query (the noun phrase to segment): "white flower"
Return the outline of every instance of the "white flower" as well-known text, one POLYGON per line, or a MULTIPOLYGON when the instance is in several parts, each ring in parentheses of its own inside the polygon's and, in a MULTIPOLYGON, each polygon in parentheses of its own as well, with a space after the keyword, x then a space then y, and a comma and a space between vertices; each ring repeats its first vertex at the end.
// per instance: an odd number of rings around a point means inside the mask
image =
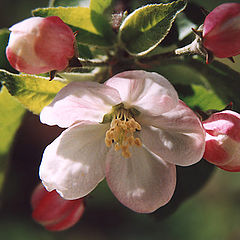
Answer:
POLYGON ((198 162, 202 157, 205 145, 205 134, 201 124, 196 115, 183 102, 179 100, 176 92, 172 85, 163 77, 159 74, 142 71, 127 71, 116 75, 103 84, 92 82, 72 82, 59 92, 51 104, 43 109, 40 116, 42 122, 51 125, 57 125, 67 129, 53 142, 45 149, 40 169, 40 177, 43 183, 49 191, 56 189, 65 199, 74 199, 83 197, 92 191, 105 177, 110 188, 120 202, 134 211, 146 213, 154 211, 168 202, 173 195, 176 183, 176 172, 175 165, 186 166, 198 162))

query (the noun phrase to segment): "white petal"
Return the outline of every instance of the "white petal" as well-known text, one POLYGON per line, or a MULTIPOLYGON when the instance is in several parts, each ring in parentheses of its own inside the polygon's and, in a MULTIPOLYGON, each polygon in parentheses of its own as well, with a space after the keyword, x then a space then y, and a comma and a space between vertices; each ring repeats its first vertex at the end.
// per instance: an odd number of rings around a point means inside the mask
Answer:
POLYGON ((118 93, 115 89, 106 86, 95 82, 72 82, 62 89, 57 95, 54 99, 52 103, 43 109, 40 115, 40 121, 49 125, 57 125, 64 128, 68 127, 77 122, 86 120, 100 122, 103 120, 103 116, 107 113, 111 111, 112 106, 120 103, 120 97, 118 93))
POLYGON ((105 84, 116 89, 117 89, 126 108, 134 107, 141 112, 146 114, 155 116, 163 113, 170 110, 176 106, 178 102, 178 97, 177 93, 174 88, 167 79, 160 75, 156 73, 152 72, 147 72, 140 70, 134 71, 127 71, 116 75, 107 81, 105 84))
POLYGON ((140 135, 143 142, 149 149, 160 157, 165 161, 181 166, 185 166, 193 164, 197 162, 202 158, 205 148, 205 132, 200 121, 193 111, 180 101, 179 105, 173 110, 158 117, 153 118, 141 116, 143 117, 139 120, 142 126, 142 130, 140 131, 140 135))
POLYGON ((176 172, 175 165, 169 164, 162 161, 155 155, 152 154, 142 147, 134 147, 132 153, 132 157, 128 159, 122 157, 120 153, 113 150, 107 153, 106 172, 106 179, 111 190, 121 203, 134 211, 144 213, 150 213, 169 202, 174 192, 176 181, 176 172))
POLYGON ((31 17, 29 18, 24 20, 16 24, 9 28, 10 31, 14 32, 23 33, 27 33, 35 35, 37 35, 37 34, 39 30, 39 26, 43 23, 44 19, 45 18, 39 17, 31 17))
POLYGON ((65 199, 76 199, 84 196, 91 192, 104 177, 104 163, 107 150, 104 140, 105 132, 109 125, 98 124, 98 125, 88 122, 83 122, 73 126, 66 130, 45 149, 39 172, 40 177, 43 183, 49 191, 56 189, 65 199))

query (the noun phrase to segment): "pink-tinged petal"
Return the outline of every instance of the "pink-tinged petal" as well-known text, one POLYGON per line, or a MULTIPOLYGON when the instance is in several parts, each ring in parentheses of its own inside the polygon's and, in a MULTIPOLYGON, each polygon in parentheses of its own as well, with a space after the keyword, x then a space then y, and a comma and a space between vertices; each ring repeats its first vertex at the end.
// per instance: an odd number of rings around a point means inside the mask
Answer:
POLYGON ((234 140, 238 142, 240 142, 240 114, 230 110, 224 110, 226 111, 219 112, 214 114, 209 118, 203 122, 203 125, 206 131, 210 134, 214 136, 221 135, 223 134, 226 135, 234 140))
POLYGON ((40 167, 39 175, 43 183, 48 190, 57 190, 64 199, 75 199, 83 197, 93 190, 96 186, 104 177, 104 165, 107 149, 104 140, 106 130, 109 126, 105 124, 97 124, 89 122, 83 122, 74 125, 66 130, 45 149, 40 167))
POLYGON ((132 154, 131 158, 125 158, 120 155, 122 153, 116 152, 112 149, 107 155, 106 170, 106 179, 111 190, 121 203, 134 211, 142 213, 150 213, 169 202, 174 192, 176 183, 176 172, 175 165, 166 163, 160 159, 155 155, 152 154, 142 147, 134 147, 132 150, 132 154))
POLYGON ((105 83, 106 85, 117 89, 126 108, 135 108, 141 112, 148 115, 155 116, 161 114, 170 110, 176 106, 178 102, 178 97, 177 93, 174 88, 167 79, 160 75, 156 73, 152 72, 148 72, 141 70, 136 70, 134 71, 128 71, 120 73, 114 76, 105 83))
POLYGON ((228 135, 220 134, 216 136, 213 136, 207 133, 206 136, 206 146, 204 155, 204 159, 227 171, 238 172, 240 171, 240 142, 238 142, 229 137, 228 135))
POLYGON ((207 133, 206 140, 206 147, 204 155, 204 159, 227 171, 235 172, 239 172, 240 170, 240 143, 233 140, 226 135, 212 136, 208 134, 207 133))
POLYGON ((203 158, 212 163, 216 165, 225 165, 227 161, 228 162, 230 161, 230 157, 229 155, 221 145, 220 139, 216 137, 211 136, 210 134, 206 133, 206 139, 205 152, 203 158))
POLYGON ((43 19, 42 17, 32 17, 27 19, 26 19, 20 22, 15 24, 11 27, 9 29, 11 32, 15 32, 24 33, 28 32, 34 34, 32 35, 36 35, 38 32, 39 30, 35 27, 41 24, 43 19))
POLYGON ((35 37, 38 33, 38 29, 32 24, 40 24, 43 18, 30 18, 11 27, 10 30, 15 31, 10 34, 8 45, 6 49, 6 55, 12 67, 19 71, 31 74, 37 74, 49 70, 49 66, 41 59, 36 55, 34 48, 35 41, 35 37), (30 31, 33 33, 24 32, 24 25, 26 31, 30 31))
POLYGON ((220 168, 226 171, 233 172, 240 172, 240 159, 238 158, 236 159, 235 159, 231 162, 228 164, 221 166, 217 166, 220 168))
POLYGON ((52 103, 44 108, 40 114, 40 118, 41 122, 50 125, 57 125, 64 128, 68 127, 77 122, 86 120, 98 122, 102 122, 103 116, 111 111, 113 105, 120 103, 120 98, 118 92, 114 89, 105 85, 94 82, 72 82, 59 91, 52 103))
POLYGON ((138 122, 142 125, 142 129, 140 132, 140 136, 144 144, 148 148, 157 155, 165 161, 172 163, 177 165, 184 166, 190 165, 200 161, 203 155, 205 147, 205 132, 200 121, 193 111, 189 108, 181 101, 180 101, 177 107, 171 111, 157 117, 151 118, 147 116, 143 116, 139 117, 138 122))

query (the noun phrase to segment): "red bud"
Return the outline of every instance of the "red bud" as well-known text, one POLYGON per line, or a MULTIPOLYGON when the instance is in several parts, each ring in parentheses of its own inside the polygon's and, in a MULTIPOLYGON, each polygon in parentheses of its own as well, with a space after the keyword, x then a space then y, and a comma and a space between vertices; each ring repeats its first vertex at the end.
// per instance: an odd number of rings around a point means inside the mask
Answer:
POLYGON ((10 29, 11 32, 6 52, 7 57, 12 67, 21 72, 32 74, 37 74, 56 70, 61 71, 65 69, 68 65, 69 60, 74 56, 74 43, 75 39, 74 34, 69 26, 67 26, 57 15, 45 18, 39 17, 32 17, 14 25, 10 29))
POLYGON ((221 112, 212 114, 210 118, 203 122, 203 126, 206 131, 206 144, 204 156, 203 155, 204 159, 227 171, 240 172, 240 114, 230 110, 226 110, 221 112))
POLYGON ((203 43, 204 47, 213 53, 216 57, 223 58, 235 56, 240 54, 240 3, 226 3, 220 5, 207 15, 203 25, 203 43))
POLYGON ((84 211, 84 205, 83 198, 74 200, 66 200, 61 197, 56 191, 48 192, 41 183, 39 186, 37 186, 32 195, 31 202, 33 210, 32 215, 33 219, 42 225, 48 230, 53 231, 61 231, 69 228, 73 226, 81 217, 84 211))

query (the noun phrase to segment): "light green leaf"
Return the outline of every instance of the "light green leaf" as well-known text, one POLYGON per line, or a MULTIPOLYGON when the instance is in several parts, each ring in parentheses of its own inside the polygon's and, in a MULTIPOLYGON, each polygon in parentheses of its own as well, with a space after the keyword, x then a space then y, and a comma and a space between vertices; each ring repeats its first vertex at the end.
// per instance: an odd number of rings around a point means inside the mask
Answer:
POLYGON ((189 107, 194 108, 199 107, 201 110, 206 111, 210 109, 214 109, 219 110, 223 109, 227 106, 226 105, 212 90, 204 88, 203 86, 199 85, 192 84, 191 86, 193 91, 193 95, 189 96, 187 96, 183 99, 184 101, 189 107))
POLYGON ((72 1, 66 0, 50 0, 49 5, 49 7, 59 7, 57 6, 70 7, 70 6, 73 7, 77 6, 88 7, 89 5, 89 1, 91 0, 70 0, 72 1))
POLYGON ((49 81, 49 78, 42 77, 33 75, 21 74, 13 74, 8 72, 4 70, 0 70, 0 81, 8 90, 10 94, 18 99, 24 106, 26 108, 36 114, 39 114, 44 106, 48 105, 53 99, 57 93, 62 88, 67 84, 56 80, 59 78, 56 78, 52 81, 49 81))
POLYGON ((120 28, 119 35, 119 40, 122 45, 130 54, 134 55, 141 56, 146 54, 155 48, 165 37, 169 31, 178 13, 180 13, 186 6, 186 0, 179 0, 171 3, 165 4, 154 4, 145 6, 140 8, 136 10, 127 17, 123 22, 120 28))
POLYGON ((95 0, 91 0, 90 3, 90 9, 94 11, 99 14, 103 14, 107 12, 110 8, 111 10, 112 4, 112 0, 101 0, 103 1, 95 0))
POLYGON ((107 38, 111 38, 111 39, 115 40, 115 35, 112 30, 110 23, 111 20, 112 0, 106 0, 102 1, 96 0, 91 0, 90 5, 91 14, 91 18, 93 23, 96 28, 101 33, 107 38))
POLYGON ((101 32, 99 32, 93 24, 92 22, 91 15, 91 11, 89 8, 81 7, 61 7, 53 8, 49 7, 51 8, 40 8, 36 9, 32 12, 34 16, 46 17, 51 16, 58 16, 67 24, 72 28, 72 30, 77 32, 77 36, 76 38, 78 42, 84 45, 89 45, 103 47, 107 47, 112 46, 113 43, 111 38, 107 38, 105 39, 101 32))
POLYGON ((21 121, 25 111, 24 107, 15 99, 10 95, 5 87, 2 87, 1 91, 0 92, 0 192, 4 181, 5 174, 7 167, 8 154, 13 141, 14 136, 21 123, 21 121))
POLYGON ((196 58, 198 59, 189 59, 188 61, 184 61, 183 64, 195 70, 200 74, 207 80, 209 85, 214 92, 225 104, 226 105, 233 101, 234 110, 240 111, 240 96, 239 92, 240 86, 240 73, 235 71, 226 65, 217 61, 215 61, 210 64, 205 64, 203 60, 200 58, 196 58))

